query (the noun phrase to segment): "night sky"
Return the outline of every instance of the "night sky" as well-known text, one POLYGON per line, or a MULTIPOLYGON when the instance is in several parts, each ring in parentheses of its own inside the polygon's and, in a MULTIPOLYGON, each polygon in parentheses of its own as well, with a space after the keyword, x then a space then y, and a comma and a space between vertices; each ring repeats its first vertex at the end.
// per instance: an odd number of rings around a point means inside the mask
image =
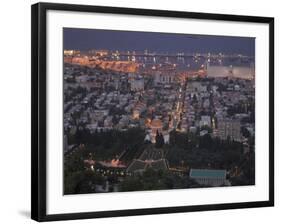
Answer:
POLYGON ((221 52, 227 54, 240 53, 246 55, 253 56, 255 53, 255 39, 251 37, 241 37, 219 36, 198 35, 180 34, 167 33, 147 32, 122 31, 91 29, 69 28, 64 28, 63 31, 64 45, 64 49, 74 49, 83 51, 93 49, 101 49, 125 51, 128 50, 142 51, 148 49, 150 53, 151 51, 175 53, 176 52, 201 53, 205 53, 209 52, 214 53, 219 53, 221 52))

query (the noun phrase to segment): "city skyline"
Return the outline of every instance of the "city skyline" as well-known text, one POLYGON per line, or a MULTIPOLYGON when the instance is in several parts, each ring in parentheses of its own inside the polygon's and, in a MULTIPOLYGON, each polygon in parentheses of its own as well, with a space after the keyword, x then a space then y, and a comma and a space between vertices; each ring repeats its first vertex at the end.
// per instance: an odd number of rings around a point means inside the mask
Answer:
POLYGON ((255 53, 255 38, 251 37, 216 36, 207 35, 185 34, 165 33, 151 32, 129 31, 108 30, 92 29, 68 28, 63 28, 63 34, 64 49, 72 49, 84 51, 95 49, 120 50, 121 51, 143 51, 147 49, 150 51, 175 53, 178 52, 201 53, 205 53, 209 52, 213 53, 234 54, 243 54, 249 56, 253 56, 255 53))

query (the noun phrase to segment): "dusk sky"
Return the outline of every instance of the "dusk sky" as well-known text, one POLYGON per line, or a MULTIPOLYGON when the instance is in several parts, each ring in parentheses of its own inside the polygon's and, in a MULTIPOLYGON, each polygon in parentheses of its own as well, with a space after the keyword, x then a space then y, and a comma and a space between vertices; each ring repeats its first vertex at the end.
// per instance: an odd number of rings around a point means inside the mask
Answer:
POLYGON ((65 28, 63 29, 64 49, 88 50, 93 49, 99 49, 118 50, 122 51, 129 50, 136 50, 136 51, 148 49, 149 51, 170 52, 186 52, 195 53, 193 52, 205 53, 209 52, 213 53, 217 53, 221 52, 226 54, 239 53, 252 56, 255 54, 255 38, 249 37, 240 37, 218 36, 197 35, 179 34, 168 33, 146 32, 124 31, 103 30, 95 29, 65 28))

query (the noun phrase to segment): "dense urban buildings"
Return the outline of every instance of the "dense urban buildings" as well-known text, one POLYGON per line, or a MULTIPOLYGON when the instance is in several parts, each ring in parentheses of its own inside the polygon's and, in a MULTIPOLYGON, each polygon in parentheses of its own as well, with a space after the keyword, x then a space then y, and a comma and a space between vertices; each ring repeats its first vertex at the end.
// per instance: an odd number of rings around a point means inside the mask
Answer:
POLYGON ((186 52, 166 52, 147 49, 141 50, 89 49, 85 50, 64 48, 64 193, 69 194, 170 189, 203 187, 249 185, 255 184, 255 140, 255 64, 254 55, 238 53, 186 52))

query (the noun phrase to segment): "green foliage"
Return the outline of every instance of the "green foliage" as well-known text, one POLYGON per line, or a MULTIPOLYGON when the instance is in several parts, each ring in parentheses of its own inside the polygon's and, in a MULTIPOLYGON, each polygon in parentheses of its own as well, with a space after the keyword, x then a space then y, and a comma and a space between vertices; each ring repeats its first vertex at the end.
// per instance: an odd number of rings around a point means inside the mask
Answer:
POLYGON ((137 177, 127 177, 122 183, 121 181, 120 187, 120 191, 126 191, 124 192, 131 191, 138 191, 143 189, 143 185, 139 178, 137 177))
POLYGON ((222 140, 218 138, 213 138, 208 134, 201 136, 197 136, 196 134, 190 133, 185 134, 177 132, 171 132, 170 139, 171 144, 168 147, 166 158, 167 158, 171 167, 178 167, 182 165, 182 161, 190 167, 197 168, 209 168, 226 169, 230 169, 236 165, 238 165, 244 157, 243 152, 243 147, 241 143, 228 140, 222 140))
POLYGON ((82 171, 70 173, 65 173, 64 178, 64 193, 67 194, 73 194, 90 193, 95 192, 95 187, 94 189, 95 184, 97 184, 101 185, 105 183, 105 179, 100 174, 85 170, 86 171, 82 171))
POLYGON ((120 191, 126 191, 153 190, 174 189, 179 189, 191 187, 197 185, 191 180, 190 180, 188 176, 180 176, 176 174, 174 174, 161 170, 156 171, 156 170, 151 169, 147 169, 147 170, 142 173, 144 174, 140 174, 129 177, 126 177, 124 181, 120 183, 120 191))
POLYGON ((213 141, 212 137, 208 134, 204 134, 206 135, 200 137, 199 142, 199 148, 209 148, 213 145, 213 141))
POLYGON ((112 130, 104 132, 97 132, 92 133, 86 129, 78 130, 74 138, 74 142, 77 144, 85 144, 85 154, 93 153, 95 159, 102 160, 106 160, 111 159, 125 151, 126 153, 125 161, 129 161, 133 158, 140 153, 144 143, 145 133, 143 129, 137 128, 132 128, 125 131, 112 130))
POLYGON ((94 192, 95 189, 91 188, 95 184, 104 182, 104 177, 100 176, 99 174, 87 171, 84 166, 84 160, 93 157, 94 160, 104 160, 113 159, 116 155, 120 155, 123 153, 122 161, 130 161, 141 153, 143 149, 144 131, 136 128, 121 132, 114 130, 106 132, 99 132, 91 133, 86 130, 79 130, 75 136, 75 144, 85 144, 85 146, 80 148, 80 147, 75 148, 73 152, 65 155, 64 162, 64 188, 65 194, 81 193, 90 192, 94 192))

